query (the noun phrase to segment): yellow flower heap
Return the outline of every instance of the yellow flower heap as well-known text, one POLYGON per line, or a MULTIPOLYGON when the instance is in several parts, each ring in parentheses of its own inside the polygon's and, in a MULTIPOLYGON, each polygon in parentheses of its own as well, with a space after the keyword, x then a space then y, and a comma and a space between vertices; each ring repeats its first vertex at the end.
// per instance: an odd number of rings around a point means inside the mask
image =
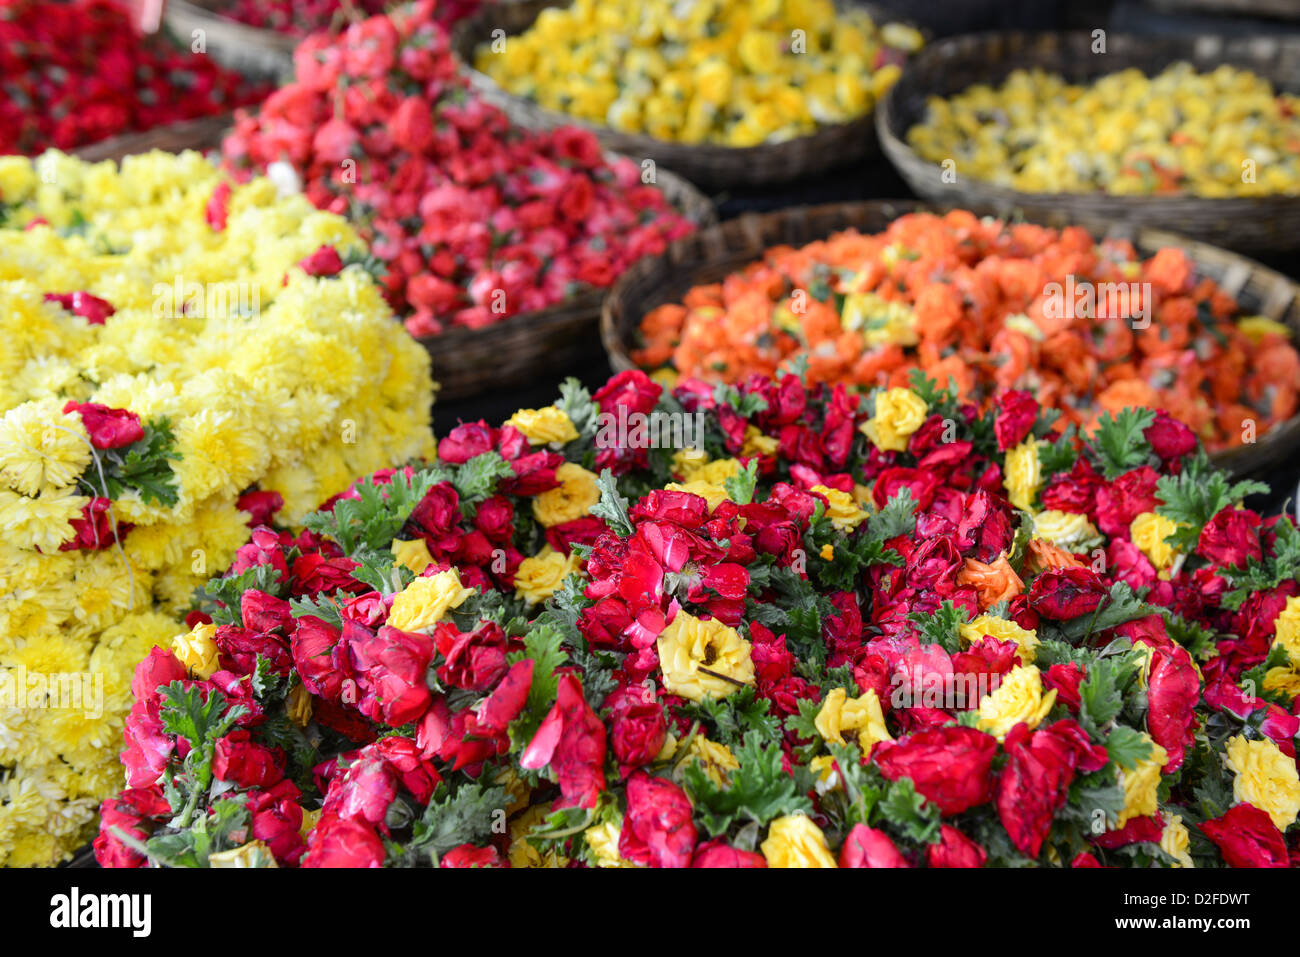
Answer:
POLYGON ((364 249, 344 219, 317 210, 303 197, 280 198, 266 179, 233 186, 200 155, 153 153, 93 166, 54 152, 39 159, 0 157, 0 865, 53 864, 90 837, 99 801, 121 787, 120 751, 134 665, 155 645, 170 645, 197 586, 226 567, 249 536, 248 519, 236 501, 249 488, 280 492, 285 503, 276 520, 291 525, 358 475, 432 451, 429 417, 432 394, 427 355, 397 324, 370 275, 356 266, 316 279, 296 264, 328 245, 343 255, 364 249), (172 433, 171 504, 132 487, 111 495, 110 516, 121 543, 95 550, 59 549, 76 537, 70 523, 103 487, 101 452, 93 450, 79 414, 62 412, 68 401, 130 410, 144 423, 165 421, 172 433), (38 690, 45 676, 84 674, 89 699, 72 708, 38 690), (100 325, 44 296, 77 292, 104 299, 115 311, 100 325), (208 206, 229 189, 224 229, 209 224, 208 206))
POLYGON ((1187 193, 1207 197, 1300 194, 1300 97, 1275 91, 1268 80, 1247 70, 1224 65, 1202 74, 1187 63, 1176 63, 1152 78, 1134 68, 1106 75, 1087 85, 1070 84, 1061 76, 1040 71, 1014 70, 999 88, 979 83, 948 99, 931 98, 925 121, 909 130, 908 142, 922 157, 937 163, 955 161, 957 174, 1031 192, 1105 192, 1124 195, 1187 193))
POLYGON ((740 148, 809 134, 822 124, 844 123, 866 114, 901 73, 897 64, 881 61, 882 50, 893 50, 895 59, 922 46, 918 31, 894 22, 879 28, 861 8, 838 12, 832 0, 696 0, 688 5, 672 0, 630 0, 620 3, 579 0, 568 7, 543 9, 529 31, 477 50, 475 66, 512 93, 536 100, 541 106, 627 133, 644 133, 659 139, 689 143, 713 142, 740 148))

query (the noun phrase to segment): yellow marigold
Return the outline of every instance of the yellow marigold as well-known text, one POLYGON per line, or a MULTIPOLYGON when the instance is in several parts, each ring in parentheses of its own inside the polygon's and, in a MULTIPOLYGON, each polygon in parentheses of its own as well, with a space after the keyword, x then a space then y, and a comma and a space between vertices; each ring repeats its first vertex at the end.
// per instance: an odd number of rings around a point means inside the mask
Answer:
POLYGON ((722 697, 756 681, 750 643, 735 630, 716 619, 701 620, 684 611, 679 611, 670 625, 658 636, 657 647, 666 691, 698 702, 708 695, 722 697))
POLYGON ((828 503, 826 513, 835 529, 849 533, 869 517, 867 512, 859 508, 853 496, 840 490, 821 485, 813 485, 810 490, 824 496, 828 503))
POLYGON ((1016 724, 1026 723, 1030 729, 1036 728, 1052 709, 1056 698, 1055 688, 1043 695, 1040 671, 1033 665, 1021 665, 1004 675, 997 689, 982 697, 978 711, 978 727, 996 736, 999 741, 1003 740, 1016 724))
POLYGON ((396 564, 407 568, 418 576, 432 563, 432 557, 428 549, 427 544, 422 538, 407 541, 395 539, 391 544, 391 550, 396 564))
POLYGON ((768 836, 762 843, 760 848, 770 868, 835 868, 837 864, 829 849, 823 832, 807 815, 796 814, 779 817, 770 822, 768 836))
POLYGON ((550 406, 540 409, 520 409, 505 424, 517 428, 533 445, 558 443, 563 444, 577 439, 579 435, 573 422, 565 412, 556 406, 550 406))
POLYGON ((458 607, 475 593, 472 589, 464 587, 455 568, 451 568, 430 576, 417 577, 400 593, 395 597, 387 620, 388 626, 404 631, 413 632, 431 630, 446 614, 450 609, 458 607))
POLYGON ((1292 824, 1300 813, 1300 780, 1294 759, 1284 754, 1271 739, 1249 740, 1242 736, 1235 736, 1228 740, 1226 747, 1226 764, 1234 773, 1234 799, 1239 803, 1249 803, 1267 812, 1275 825, 1283 831, 1292 824))
POLYGON ((883 451, 906 451, 909 437, 924 423, 928 413, 928 408, 924 400, 909 388, 896 387, 877 394, 875 401, 875 414, 861 426, 861 430, 877 448, 883 451))
POLYGON ((23 403, 0 416, 0 480, 13 490, 28 496, 35 496, 47 489, 60 489, 74 483, 88 467, 92 458, 92 447, 81 416, 74 413, 64 414, 57 398, 23 403))
POLYGON ((1006 452, 1003 483, 1008 493, 1008 499, 1013 506, 1024 511, 1033 511, 1033 504, 1043 480, 1037 442, 1030 438, 1006 452))
POLYGON ((592 507, 600 501, 600 494, 596 475, 576 464, 566 462, 556 469, 556 477, 560 484, 557 488, 540 493, 533 500, 533 512, 539 523, 546 527, 562 524, 588 515, 592 507))
MULTIPOLYGON (((1153 815, 1158 810, 1158 790, 1162 769, 1169 759, 1164 747, 1151 742, 1152 752, 1148 758, 1138 762, 1135 769, 1120 771, 1120 782, 1124 792, 1125 806, 1118 816, 1118 827, 1123 827, 1129 819, 1153 815)), ((1145 738, 1150 742, 1150 737, 1144 734, 1145 738)))
POLYGON ((876 692, 870 688, 857 698, 848 698, 846 688, 839 687, 828 692, 815 719, 815 727, 825 740, 839 744, 845 744, 843 731, 858 731, 858 743, 864 754, 869 754, 875 743, 893 739, 885 723, 882 707, 876 692))
POLYGON ((571 553, 567 556, 547 545, 535 556, 523 559, 517 570, 514 578, 515 594, 533 605, 544 601, 557 590, 569 575, 580 570, 582 561, 576 553, 571 553))
POLYGON ((217 628, 215 624, 198 623, 187 633, 175 636, 172 643, 172 650, 177 659, 186 667, 193 676, 203 679, 210 678, 218 669, 219 650, 214 639, 217 628))
POLYGON ((1036 631, 1022 628, 1018 623, 991 615, 982 615, 966 623, 960 624, 958 630, 961 638, 967 645, 988 636, 1000 641, 1012 641, 1018 645, 1018 657, 1022 664, 1032 664, 1035 658, 1038 641, 1036 631))
POLYGON ((1174 521, 1154 512, 1144 512, 1133 518, 1130 527, 1130 534, 1133 544, 1145 554, 1157 571, 1167 569, 1173 562, 1176 556, 1175 550, 1165 542, 1166 537, 1175 532, 1179 526, 1174 521))

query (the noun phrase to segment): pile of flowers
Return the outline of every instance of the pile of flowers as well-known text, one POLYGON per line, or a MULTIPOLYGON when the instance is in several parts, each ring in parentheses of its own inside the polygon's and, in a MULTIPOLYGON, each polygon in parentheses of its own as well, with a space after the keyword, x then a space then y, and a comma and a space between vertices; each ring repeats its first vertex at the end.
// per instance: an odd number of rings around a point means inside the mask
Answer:
MULTIPOLYGON (((329 28, 343 18, 357 14, 369 16, 383 13, 392 4, 386 0, 310 0, 233 0, 218 9, 221 15, 253 27, 267 29, 297 37, 303 37, 314 31, 329 28)), ((446 27, 475 12, 480 5, 480 0, 440 0, 436 11, 438 22, 446 27)))
POLYGON ((60 154, 0 158, 0 297, 0 545, 0 865, 52 864, 90 837, 98 803, 121 785, 116 755, 130 701, 131 670, 156 643, 170 641, 201 583, 228 566, 255 526, 276 514, 293 523, 360 473, 432 451, 429 422, 432 392, 427 353, 403 332, 359 259, 364 249, 347 222, 296 197, 280 201, 266 179, 237 186, 197 153, 152 153, 92 166, 60 154), (53 695, 56 675, 85 676, 98 693, 73 707, 53 695))
POLYGON ((500 427, 462 423, 439 441, 437 459, 378 473, 324 504, 297 535, 273 525, 259 528, 168 650, 156 649, 137 670, 123 756, 129 787, 105 803, 95 852, 103 865, 263 866, 958 867, 987 865, 1287 866, 1297 851, 1296 691, 1300 691, 1300 533, 1289 518, 1263 519, 1240 502, 1263 487, 1214 471, 1189 429, 1162 413, 1125 409, 1084 440, 1023 392, 1007 392, 984 414, 927 379, 864 396, 787 376, 728 387, 687 380, 670 392, 636 370, 618 374, 592 396, 571 380, 552 407, 521 410, 500 427))
POLYGON ((660 252, 692 224, 671 208, 660 189, 642 182, 642 170, 631 159, 607 160, 592 134, 571 127, 538 134, 512 127, 503 113, 470 95, 428 1, 352 25, 336 38, 323 33, 310 36, 295 51, 296 81, 273 94, 256 115, 242 115, 224 145, 225 158, 235 168, 264 170, 301 188, 318 207, 349 215, 388 271, 384 281, 388 299, 415 336, 432 335, 452 327, 477 328, 562 302, 584 288, 608 286, 636 258, 660 252))
POLYGON ((896 22, 877 27, 866 10, 851 7, 839 12, 833 0, 776 0, 758 7, 748 0, 732 0, 684 5, 673 0, 634 0, 618 4, 579 0, 570 5, 546 8, 525 33, 479 46, 474 65, 510 92, 533 99, 543 107, 624 132, 687 143, 713 142, 741 148, 812 134, 821 125, 847 122, 867 114, 898 77, 906 54, 920 49, 924 40, 918 30, 896 22))
POLYGON ((1058 230, 1024 223, 1011 224, 956 209, 942 216, 922 212, 902 216, 877 235, 848 230, 800 248, 772 247, 762 259, 716 283, 694 287, 682 300, 652 309, 641 323, 642 346, 631 355, 644 368, 733 383, 804 363, 810 380, 863 388, 905 385, 915 368, 981 403, 1001 389, 1026 389, 1082 426, 1131 406, 1165 410, 1190 425, 1211 451, 1248 443, 1297 412, 1300 361, 1286 326, 1262 316, 1241 316, 1237 303, 1177 247, 1165 248, 1143 260, 1128 241, 1096 241, 1080 226, 1058 230))
POLYGON ((1071 84, 1061 75, 1039 70, 1014 70, 999 87, 979 84, 949 98, 931 97, 925 119, 907 132, 908 143, 923 157, 937 163, 952 160, 959 174, 1028 192, 1104 192, 1119 195, 1189 194, 1206 197, 1300 194, 1300 97, 1275 90, 1268 78, 1225 64, 1204 74, 1182 61, 1149 78, 1136 68, 1105 75, 1088 84, 1071 84))
POLYGON ((176 49, 159 38, 142 38, 132 23, 125 7, 114 0, 75 0, 61 3, 48 0, 0 0, 0 154, 19 153, 32 156, 50 147, 67 150, 120 134, 223 112, 259 101, 270 90, 220 66, 208 56, 176 49))

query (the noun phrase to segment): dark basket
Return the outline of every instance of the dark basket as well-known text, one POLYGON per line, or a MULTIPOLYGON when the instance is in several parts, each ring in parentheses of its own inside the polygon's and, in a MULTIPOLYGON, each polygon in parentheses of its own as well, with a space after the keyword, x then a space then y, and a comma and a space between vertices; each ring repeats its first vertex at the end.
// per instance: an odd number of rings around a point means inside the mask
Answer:
MULTIPOLYGON (((762 185, 803 178, 877 154, 878 148, 871 113, 846 123, 823 126, 812 134, 779 143, 767 143, 749 147, 731 147, 719 144, 687 144, 662 140, 645 135, 625 133, 544 108, 528 98, 509 93, 488 76, 473 68, 475 48, 489 40, 493 31, 500 29, 513 36, 525 31, 545 8, 568 5, 554 0, 521 0, 488 6, 455 26, 451 44, 476 92, 508 115, 512 122, 529 129, 551 129, 562 126, 578 126, 592 131, 606 149, 642 160, 652 158, 657 168, 667 168, 706 189, 762 185)), ((867 10, 878 21, 907 22, 887 15, 868 4, 854 4, 867 10)))
POLYGON ((1123 220, 1139 226, 1170 230, 1226 248, 1264 252, 1300 248, 1300 195, 1218 198, 1187 196, 1120 196, 1097 193, 1029 193, 965 177, 956 169, 956 183, 943 183, 941 166, 921 158, 906 142, 907 131, 924 118, 928 97, 954 95, 975 83, 998 84, 1013 70, 1037 68, 1059 73, 1074 83, 1133 67, 1152 74, 1181 59, 1204 71, 1225 63, 1249 69, 1269 79, 1277 88, 1300 93, 1300 43, 1265 36, 1235 39, 1215 37, 1155 37, 1107 34, 1105 55, 1091 53, 1092 35, 1079 33, 982 33, 943 40, 926 47, 910 60, 902 76, 877 106, 876 125, 882 149, 911 188, 924 199, 1006 217, 1018 214, 1052 225, 1079 224, 1104 231, 1112 221, 1123 220))
MULTIPOLYGON (((661 304, 679 301, 692 286, 720 281, 727 275, 761 258, 767 248, 777 245, 800 246, 850 228, 868 234, 882 231, 899 215, 922 210, 941 212, 942 208, 909 200, 831 204, 794 208, 766 214, 750 213, 676 241, 664 254, 637 262, 613 285, 601 311, 601 336, 611 366, 616 372, 637 367, 629 355, 639 344, 639 328, 644 315, 661 304)), ((1260 314, 1284 323, 1300 338, 1300 287, 1290 279, 1245 257, 1168 232, 1115 223, 1095 235, 1129 239, 1144 257, 1163 247, 1174 246, 1185 249, 1199 276, 1211 278, 1238 301, 1244 314, 1260 314)), ((1213 462, 1237 475, 1256 475, 1294 460, 1300 441, 1299 413, 1258 437, 1258 442, 1214 454, 1213 462)))

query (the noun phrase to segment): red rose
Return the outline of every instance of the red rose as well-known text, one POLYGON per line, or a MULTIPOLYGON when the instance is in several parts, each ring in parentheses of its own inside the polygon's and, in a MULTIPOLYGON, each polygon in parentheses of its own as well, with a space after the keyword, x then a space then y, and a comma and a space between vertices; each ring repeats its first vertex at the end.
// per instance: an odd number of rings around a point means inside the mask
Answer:
POLYGON ((620 408, 633 412, 647 414, 654 410, 664 389, 641 370, 625 370, 614 375, 599 389, 593 394, 593 398, 604 413, 616 412, 620 408))
POLYGON ((620 774, 626 776, 631 770, 648 764, 658 755, 666 740, 667 726, 662 705, 650 694, 643 696, 649 689, 638 686, 630 686, 617 693, 612 702, 607 702, 612 711, 610 722, 611 746, 619 767, 620 774))
POLYGON ((355 561, 346 557, 328 558, 317 552, 306 552, 294 560, 291 570, 294 581, 293 590, 296 595, 332 594, 338 591, 355 592, 365 587, 350 574, 358 566, 355 561))
POLYGON ((239 729, 231 732, 217 741, 212 762, 212 773, 219 780, 229 782, 243 788, 268 788, 285 777, 282 766, 283 756, 251 740, 248 730, 239 729))
POLYGON ((386 856, 383 842, 374 829, 361 821, 323 816, 308 838, 308 849, 301 862, 303 867, 340 868, 382 867, 386 856))
POLYGON ((314 277, 330 277, 338 274, 344 268, 344 264, 336 248, 324 243, 318 250, 296 263, 308 275, 314 277))
POLYGON ((242 593, 240 602, 242 619, 246 628, 258 632, 273 632, 288 633, 294 628, 294 619, 289 603, 285 600, 255 589, 247 589, 242 593))
POLYGON ((1064 804, 1069 786, 1074 776, 1074 762, 1067 746, 1058 738, 1047 732, 1030 733, 1027 725, 1022 723, 1015 726, 1003 742, 1008 761, 999 775, 995 800, 1000 819, 1015 847, 1030 858, 1037 858, 1051 827, 1055 813, 1064 804))
POLYGON ((404 787, 423 805, 429 801, 442 778, 435 769, 425 758, 420 747, 413 738, 389 734, 363 749, 362 754, 374 755, 382 759, 404 787))
POLYGON ((700 844, 696 850, 690 866, 694 868, 767 868, 766 860, 761 854, 737 850, 720 839, 700 844))
POLYGON ((259 657, 266 659, 271 670, 279 675, 287 675, 294 665, 289 645, 282 637, 266 632, 257 632, 231 625, 218 626, 213 638, 219 650, 219 663, 222 669, 241 676, 253 674, 256 670, 259 657))
POLYGON ((1181 767, 1187 751, 1194 743, 1194 731, 1197 725, 1195 710, 1201 699, 1201 682, 1189 653, 1179 646, 1152 647, 1147 691, 1148 703, 1147 726, 1153 741, 1167 751, 1169 759, 1161 773, 1172 774, 1181 767))
POLYGON ((690 866, 696 838, 696 830, 692 820, 693 808, 682 789, 667 779, 653 777, 638 771, 627 782, 627 804, 619 839, 619 852, 621 856, 636 863, 665 868, 690 866))
POLYGON ((1079 686, 1086 677, 1086 673, 1082 667, 1073 662, 1053 665, 1041 673, 1044 690, 1057 690, 1057 699, 1073 711, 1077 712, 1081 703, 1079 686))
POLYGON ((840 854, 839 864, 840 868, 908 868, 912 866, 897 849, 893 842, 883 831, 868 827, 863 824, 856 824, 847 836, 840 854))
POLYGON ((110 499, 98 496, 93 498, 82 507, 82 517, 69 521, 74 533, 73 539, 60 545, 60 551, 95 551, 108 548, 123 538, 134 526, 130 523, 120 522, 114 524, 109 515, 109 511, 113 503, 110 499))
MULTIPOLYGON (((64 309, 85 319, 89 325, 103 325, 109 317, 115 314, 115 308, 107 301, 83 291, 68 293, 46 293, 43 300, 57 303, 64 309)), ((65 406, 64 412, 69 411, 65 406)))
POLYGON ((952 726, 918 731, 893 742, 880 742, 872 750, 871 758, 886 779, 895 780, 905 777, 911 779, 918 793, 937 806, 943 815, 953 815, 986 802, 992 795, 991 765, 998 749, 996 738, 974 728, 952 726))
POLYGON ((560 676, 556 702, 521 755, 520 766, 533 771, 550 765, 555 773, 562 795, 555 807, 594 807, 605 784, 603 768, 606 746, 606 734, 604 724, 586 702, 580 681, 571 672, 560 676))
POLYGON ((383 625, 376 634, 354 622, 345 622, 340 648, 346 648, 358 677, 357 682, 363 694, 356 704, 359 711, 374 721, 397 727, 419 718, 431 703, 431 694, 426 681, 426 673, 435 653, 434 640, 426 635, 405 632, 383 625))
POLYGON ((531 686, 534 663, 533 659, 524 659, 511 666, 492 693, 479 705, 477 713, 478 728, 498 734, 505 733, 509 725, 523 709, 531 686))
POLYGON ((1097 527, 1106 535, 1129 539, 1131 522, 1140 514, 1154 511, 1158 503, 1155 487, 1160 475, 1147 465, 1122 474, 1112 482, 1099 484, 1096 491, 1097 527))
POLYGON ((1055 620, 1067 620, 1093 613, 1109 594, 1109 589, 1105 583, 1096 573, 1085 567, 1052 568, 1033 579, 1028 592, 1030 606, 1039 614, 1055 620))
POLYGON ((244 493, 237 501, 237 508, 249 514, 248 525, 253 526, 266 525, 270 523, 274 515, 282 508, 284 503, 282 495, 278 492, 271 490, 258 490, 244 493))
POLYGON ((439 442, 438 455, 441 460, 450 464, 462 464, 472 458, 485 452, 493 450, 499 440, 499 431, 481 421, 473 423, 462 423, 456 426, 439 442))
POLYGON ((138 702, 155 701, 159 687, 176 681, 186 679, 188 675, 185 667, 170 650, 156 647, 150 649, 148 654, 135 668, 131 685, 131 693, 138 702))
POLYGON ((333 701, 339 700, 344 675, 334 665, 333 652, 341 637, 340 632, 324 621, 313 616, 305 616, 298 619, 290 643, 294 665, 306 689, 311 693, 333 701))
POLYGON ((1157 456, 1167 462, 1193 453, 1197 447, 1197 441, 1195 435, 1187 425, 1173 418, 1164 410, 1156 410, 1154 422, 1144 430, 1144 436, 1157 456))
POLYGON ((159 786, 143 788, 129 788, 101 803, 100 810, 100 832, 93 842, 95 858, 101 867, 144 867, 148 859, 123 843, 114 832, 119 829, 142 842, 148 839, 153 829, 152 819, 170 815, 170 806, 159 786))
POLYGON ((1248 559, 1261 560, 1263 553, 1258 530, 1261 524, 1260 516, 1255 512, 1245 509, 1230 507, 1221 510, 1203 526, 1195 551, 1208 561, 1219 565, 1245 567, 1248 559))
POLYGON ((1163 834, 1164 822, 1160 814, 1129 819, 1122 828, 1105 832, 1091 838, 1092 842, 1099 847, 1106 849, 1113 849, 1137 843, 1159 843, 1163 834))
POLYGON ((506 673, 506 637, 501 627, 492 621, 481 621, 471 632, 463 633, 451 622, 442 622, 434 629, 433 640, 444 661, 437 669, 438 677, 445 685, 475 691, 485 691, 506 673))
POLYGON ((1037 417, 1039 405, 1030 392, 1016 390, 1012 390, 999 395, 995 401, 997 412, 994 424, 994 429, 1000 451, 1005 451, 1021 443, 1030 432, 1037 417))
POLYGON ((394 143, 400 148, 412 154, 422 154, 435 143, 435 134, 432 115, 428 102, 417 96, 408 96, 402 100, 391 117, 389 127, 394 143))
POLYGON ((95 403, 78 403, 69 400, 63 407, 63 413, 77 412, 81 416, 93 447, 97 449, 113 449, 130 445, 143 439, 145 434, 138 415, 125 409, 115 409, 95 403))
POLYGON ((1234 805, 1219 818, 1202 823, 1199 827, 1219 848, 1225 862, 1232 867, 1288 867, 1289 861, 1285 840, 1267 813, 1248 803, 1234 805))
POLYGON ((464 868, 505 867, 506 864, 495 847, 479 847, 475 845, 466 843, 453 848, 442 855, 439 861, 439 868, 464 868))
POLYGON ((513 535, 514 506, 509 499, 501 495, 495 495, 480 503, 475 512, 474 521, 475 527, 489 540, 496 543, 509 542, 513 535))
POLYGON ((927 845, 926 854, 927 866, 937 868, 979 868, 984 866, 987 855, 982 847, 955 828, 948 825, 941 825, 940 842, 927 845))
POLYGON ((209 226, 216 232, 223 232, 227 226, 229 211, 229 204, 232 188, 228 181, 222 181, 214 189, 205 209, 205 219, 209 226))

